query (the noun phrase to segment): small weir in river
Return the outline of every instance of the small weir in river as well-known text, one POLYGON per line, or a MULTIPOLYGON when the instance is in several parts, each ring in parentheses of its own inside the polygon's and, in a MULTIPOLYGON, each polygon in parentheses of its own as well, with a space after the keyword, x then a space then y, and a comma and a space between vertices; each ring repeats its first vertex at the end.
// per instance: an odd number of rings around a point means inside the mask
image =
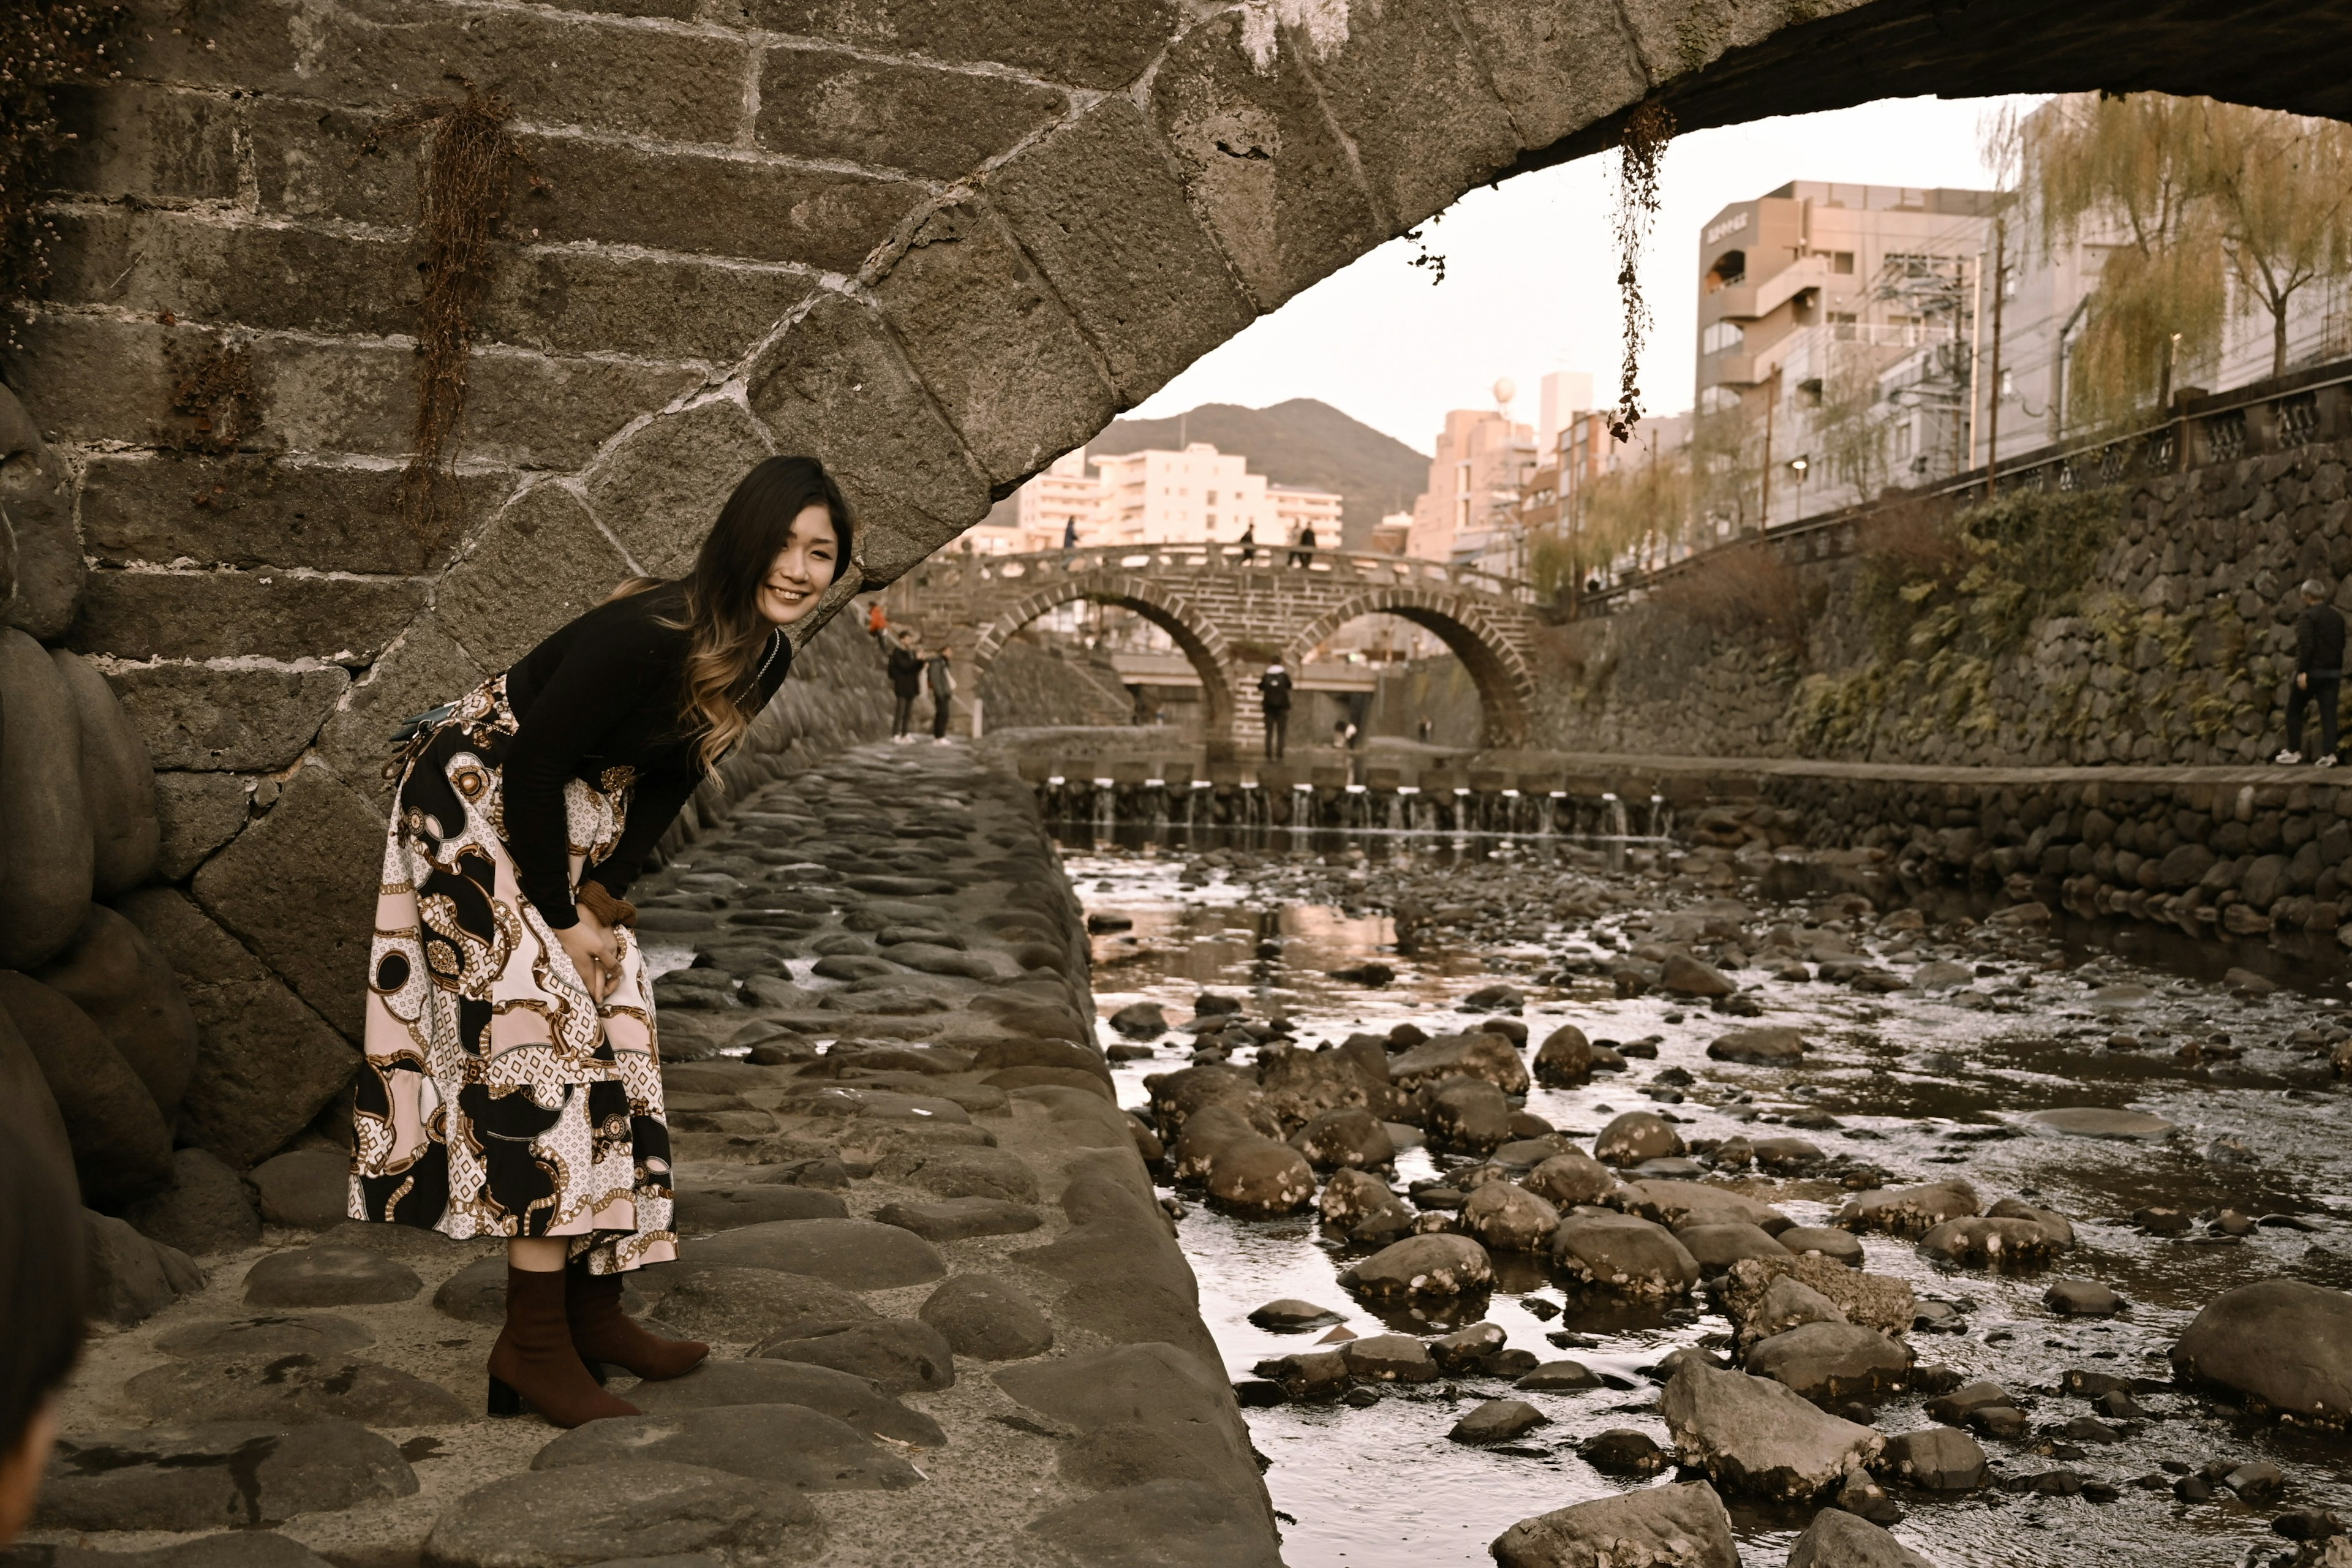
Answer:
MULTIPOLYGON (((2269 1528, 2281 1509, 2352 1509, 2347 1439, 2280 1429, 2172 1384, 2166 1352, 2203 1302, 2229 1287, 2283 1272, 2338 1287, 2352 1283, 2352 1149, 2325 1049, 2344 1036, 2342 982, 2332 973, 2062 918, 2055 928, 1883 919, 1845 903, 1706 905, 1726 937, 1691 944, 1733 975, 1762 1016, 1731 1020, 1668 995, 1620 995, 1605 964, 1691 919, 1699 890, 1668 878, 1673 820, 1663 801, 1299 790, 1276 803, 1249 792, 1066 780, 1048 790, 1069 875, 1096 925, 1094 987, 1102 1018, 1136 1002, 1159 1003, 1173 1028, 1143 1054, 1105 1023, 1123 1105, 1147 1106, 1146 1078, 1188 1065, 1196 1000, 1207 992, 1238 1002, 1257 1042, 1315 1044, 1411 1022, 1433 1036, 1462 1032, 1490 1014, 1464 998, 1501 983, 1516 989, 1531 1046, 1566 1022, 1619 1047, 1628 1068, 1572 1089, 1535 1087, 1525 1107, 1585 1147, 1616 1111, 1665 1112, 1696 1153, 1734 1136, 1801 1135, 1843 1171, 1875 1168, 1888 1185, 1964 1176, 1990 1201, 2015 1194, 2070 1217, 2079 1244, 2051 1268, 2008 1273, 1946 1268, 1895 1236, 1863 1236, 1866 1268, 1907 1281, 1934 1319, 1910 1333, 1919 1365, 2000 1384, 2029 1409, 2021 1440, 1984 1440, 1996 1484, 1948 1501, 1902 1490, 1898 1536, 1944 1568, 2268 1563, 2293 1545, 2269 1528), (1969 978, 1952 990, 1878 995, 1746 961, 1774 927, 1844 945, 1893 970, 1942 962, 1969 978), (2174 1124, 2169 1139, 2120 1143, 2054 1134, 2024 1122, 2029 1111, 2068 1105, 2129 1106, 2174 1124), (1743 1022, 1795 1025, 1811 1047, 1800 1068, 1739 1067, 1708 1059, 1708 1042, 1743 1022), (2223 1460, 2267 1459, 2288 1477, 2282 1501, 2181 1500, 2177 1483, 2223 1460), (1422 931, 1400 952, 1390 907, 1434 889, 1488 908, 1476 924, 1422 931), (2139 1418, 2103 1423, 2059 1385, 2070 1367, 2131 1379, 2139 1418), (2054 1317, 2042 1295, 2060 1277, 2103 1280, 2129 1304, 2114 1319, 2054 1317), (2261 960, 2290 982, 2273 994, 2222 989, 2221 967, 2261 960), (2186 1236, 2151 1236, 2129 1217, 2152 1204, 2200 1217, 2186 1236), (1374 959, 1396 975, 1376 989, 1332 976, 1374 959), (2243 1235, 2219 1234, 2203 1218, 2224 1209, 2262 1218, 2243 1235), (1611 893, 1565 915, 1554 889, 1611 893)), ((1466 1447, 1446 1435, 1480 1401, 1516 1394, 1508 1379, 1477 1375, 1248 1411, 1294 1568, 1470 1568, 1515 1521, 1646 1483, 1603 1476, 1578 1454, 1580 1439, 1629 1426, 1668 1442, 1649 1367, 1680 1346, 1721 1347, 1727 1326, 1702 1294, 1666 1304, 1629 1302, 1563 1287, 1539 1255, 1499 1255, 1493 1294, 1410 1307, 1353 1300, 1337 1276, 1367 1252, 1327 1233, 1314 1213, 1246 1220, 1173 1191, 1208 1322, 1237 1383, 1263 1359, 1313 1349, 1323 1331, 1278 1335, 1247 1321, 1265 1300, 1296 1296, 1336 1310, 1349 1332, 1434 1334, 1482 1320, 1543 1360, 1580 1360, 1600 1380, 1581 1393, 1524 1393, 1550 1423, 1499 1447, 1466 1447)), ((1747 1568, 1779 1568, 1811 1514, 1730 1500, 1747 1568)), ((1827 1225, 1853 1184, 1805 1175, 1738 1183, 1807 1226, 1827 1225)), ((1402 1193, 1471 1161, 1412 1147, 1381 1175, 1402 1193)), ((1930 1425, 1917 1391, 1882 1405, 1874 1424, 1889 1435, 1930 1425)))

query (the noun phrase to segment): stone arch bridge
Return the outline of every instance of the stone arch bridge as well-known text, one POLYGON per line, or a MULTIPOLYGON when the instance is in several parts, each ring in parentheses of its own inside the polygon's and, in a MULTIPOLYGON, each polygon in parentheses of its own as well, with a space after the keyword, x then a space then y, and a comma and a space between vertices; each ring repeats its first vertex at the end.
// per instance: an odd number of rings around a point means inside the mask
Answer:
POLYGON ((1299 670, 1312 649, 1349 623, 1370 615, 1393 615, 1434 633, 1465 665, 1481 698, 1484 745, 1505 748, 1524 743, 1533 691, 1528 647, 1538 597, 1531 586, 1470 567, 1388 555, 1206 543, 1100 547, 1013 555, 942 553, 899 577, 886 602, 893 621, 920 625, 928 638, 948 640, 959 652, 968 688, 975 686, 1008 637, 1062 605, 1081 601, 1120 605, 1168 633, 1198 673, 1203 691, 1206 737, 1212 757, 1228 754, 1264 733, 1254 684, 1270 658, 1299 670))

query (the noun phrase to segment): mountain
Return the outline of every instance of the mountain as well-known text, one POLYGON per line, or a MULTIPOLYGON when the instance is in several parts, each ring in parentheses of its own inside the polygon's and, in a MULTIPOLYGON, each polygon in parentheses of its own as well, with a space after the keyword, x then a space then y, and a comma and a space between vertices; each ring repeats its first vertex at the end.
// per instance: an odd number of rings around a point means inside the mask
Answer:
POLYGON ((1426 486, 1430 458, 1318 400, 1295 398, 1260 410, 1227 404, 1205 404, 1181 416, 1154 420, 1119 419, 1087 444, 1089 455, 1107 456, 1150 448, 1180 449, 1188 440, 1212 443, 1222 452, 1244 456, 1250 468, 1276 483, 1336 491, 1342 496, 1345 548, 1361 549, 1381 515, 1409 509, 1426 486))

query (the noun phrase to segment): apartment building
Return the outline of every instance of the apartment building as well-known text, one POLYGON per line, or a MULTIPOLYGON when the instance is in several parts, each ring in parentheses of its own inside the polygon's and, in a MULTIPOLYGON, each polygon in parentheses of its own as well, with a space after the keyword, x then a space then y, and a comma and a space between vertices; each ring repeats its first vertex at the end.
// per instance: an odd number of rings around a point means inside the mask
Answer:
POLYGON ((1304 526, 1313 525, 1319 542, 1338 542, 1343 499, 1336 492, 1272 484, 1262 475, 1248 472, 1245 457, 1220 452, 1212 443, 1193 442, 1180 450, 1154 449, 1089 458, 1082 452, 1067 454, 1024 485, 1015 494, 1013 535, 1026 551, 1059 548, 1072 525, 1079 546, 1235 542, 1247 531, 1261 543, 1286 543, 1304 526))
POLYGON ((1439 562, 1475 559, 1487 550, 1492 533, 1511 527, 1522 489, 1537 468, 1538 455, 1534 430, 1493 410, 1453 410, 1435 441, 1427 489, 1416 500, 1405 553, 1439 562))

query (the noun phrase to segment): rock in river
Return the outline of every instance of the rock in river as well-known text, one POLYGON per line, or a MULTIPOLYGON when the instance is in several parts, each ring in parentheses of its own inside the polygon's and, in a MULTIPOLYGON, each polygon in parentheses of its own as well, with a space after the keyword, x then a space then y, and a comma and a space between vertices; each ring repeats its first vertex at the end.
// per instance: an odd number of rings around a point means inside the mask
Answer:
POLYGON ((1685 1144, 1673 1127, 1654 1113, 1644 1111, 1627 1111, 1612 1119, 1596 1137, 1593 1153, 1598 1162, 1613 1166, 1633 1166, 1648 1160, 1682 1155, 1685 1151, 1685 1144))
POLYGON ((2228 1389, 2259 1409, 2318 1425, 2341 1427, 2352 1414, 2352 1295, 2290 1279, 2272 1279, 2223 1292, 2205 1306, 2169 1352, 2176 1373, 2183 1379, 2228 1389))
POLYGON ((1596 1564, 1642 1564, 1648 1568, 1740 1568, 1728 1512, 1713 1487, 1702 1481, 1650 1488, 1575 1505, 1518 1521, 1489 1546, 1498 1568, 1596 1568, 1596 1564))
POLYGON ((1788 1560, 1789 1568, 1935 1568, 1928 1561, 1907 1549, 1887 1531, 1844 1510, 1833 1507, 1822 1510, 1795 1544, 1788 1560))
POLYGON ((1517 1184, 1506 1181, 1486 1183, 1472 1193, 1461 1214, 1461 1225, 1493 1251, 1540 1252, 1547 1248, 1559 1223, 1559 1212, 1550 1202, 1517 1184))
POLYGON ((1746 1352, 1745 1365, 1752 1373, 1779 1382, 1812 1401, 1857 1398, 1873 1404, 1904 1388, 1914 1359, 1910 1349, 1873 1329, 1844 1322, 1818 1321, 1803 1324, 1758 1341, 1746 1352))
POLYGON ((1547 1157, 1520 1180, 1522 1186, 1561 1209, 1601 1203, 1618 1186, 1618 1179, 1602 1163, 1578 1149, 1547 1157))
POLYGON ((1524 1094, 1529 1087, 1529 1074, 1511 1039, 1505 1035, 1482 1031, 1461 1035, 1437 1037, 1391 1058, 1387 1065, 1391 1084, 1406 1091, 1457 1076, 1483 1079, 1507 1094, 1524 1094))
POLYGON ((1580 1215, 1563 1220, 1554 1237, 1551 1252, 1554 1268, 1568 1277, 1617 1293, 1644 1297, 1672 1297, 1686 1294, 1700 1278, 1697 1263, 1675 1237, 1662 1226, 1629 1215, 1580 1215))
POLYGON ((2033 1112, 2023 1119, 2029 1124, 2073 1136, 2114 1140, 2161 1141, 2176 1131, 2175 1124, 2153 1115, 2124 1110, 2077 1107, 2054 1109, 2033 1112))
POLYGON ((1919 1239, 1921 1251, 1948 1261, 1994 1268, 2006 1264, 2032 1264, 2044 1261, 2059 1250, 2049 1229, 2039 1222, 2030 1219, 1970 1216, 1944 1221, 1933 1226, 1919 1239))
POLYGON ((1729 995, 1738 989, 1736 983, 1712 966, 1682 953, 1669 953, 1662 966, 1657 989, 1671 994, 1708 999, 1729 995))
POLYGON ((1341 1107, 1321 1112, 1308 1121, 1290 1141, 1316 1169, 1381 1167, 1394 1163, 1394 1143, 1384 1123, 1361 1107, 1341 1107))
POLYGON ((1848 1201, 1834 1216, 1836 1226, 1853 1231, 1878 1231, 1917 1237, 1948 1220, 1978 1215, 1981 1206, 1974 1189, 1964 1181, 1953 1181, 1893 1189, 1871 1189, 1848 1201))
POLYGON ((1343 1169, 1335 1173, 1325 1185, 1318 1208, 1326 1226, 1341 1232, 1352 1231, 1366 1221, 1379 1215, 1396 1215, 1410 1221, 1412 1212, 1396 1194, 1376 1176, 1361 1170, 1343 1169))
POLYGON ((1466 1444, 1490 1444, 1512 1441, 1550 1419, 1524 1400, 1500 1397, 1479 1405, 1457 1421, 1448 1433, 1449 1439, 1466 1444))
POLYGON ((1421 1091, 1423 1124, 1433 1141, 1441 1145, 1480 1153, 1495 1150, 1512 1139, 1511 1109, 1503 1090, 1485 1079, 1456 1075, 1421 1091))
POLYGON ((1884 1440, 1874 1429, 1829 1415, 1781 1384, 1741 1373, 1714 1370, 1694 1361, 1682 1365, 1668 1384, 1659 1405, 1685 1464, 1699 1468, 1724 1489, 1782 1501, 1802 1501, 1817 1496, 1876 1458, 1884 1440))
POLYGON ((1806 1047, 1801 1032, 1791 1026, 1769 1026, 1732 1031, 1710 1043, 1706 1052, 1711 1059, 1742 1064, 1778 1066, 1801 1062, 1806 1047))
POLYGON ((1433 1234, 1412 1237, 1386 1247, 1341 1274, 1341 1281, 1364 1295, 1381 1298, 1418 1295, 1448 1296, 1490 1288, 1495 1276, 1486 1248, 1466 1237, 1433 1234))
POLYGON ((1315 1178, 1307 1158, 1297 1150, 1275 1140, 1254 1136, 1234 1141, 1219 1152, 1210 1163, 1207 1184, 1210 1194, 1220 1205, 1243 1214, 1269 1215, 1287 1213, 1306 1205, 1315 1194, 1315 1178))
POLYGON ((1582 1084, 1591 1075, 1596 1057, 1584 1031, 1573 1025, 1563 1025, 1550 1033, 1537 1050, 1534 1065, 1534 1078, 1546 1085, 1555 1087, 1573 1087, 1582 1084))
POLYGON ((1967 1492, 1983 1487, 1990 1477, 1982 1449, 1970 1436, 1949 1426, 1937 1426, 1897 1435, 1888 1439, 1879 1466, 1884 1473, 1926 1491, 1967 1492))
POLYGON ((1713 1275, 1727 1269, 1732 1263, 1747 1258, 1781 1258, 1791 1256, 1787 1248, 1766 1231, 1752 1224, 1734 1222, 1691 1225, 1675 1233, 1676 1239, 1691 1253, 1705 1275, 1713 1275))

